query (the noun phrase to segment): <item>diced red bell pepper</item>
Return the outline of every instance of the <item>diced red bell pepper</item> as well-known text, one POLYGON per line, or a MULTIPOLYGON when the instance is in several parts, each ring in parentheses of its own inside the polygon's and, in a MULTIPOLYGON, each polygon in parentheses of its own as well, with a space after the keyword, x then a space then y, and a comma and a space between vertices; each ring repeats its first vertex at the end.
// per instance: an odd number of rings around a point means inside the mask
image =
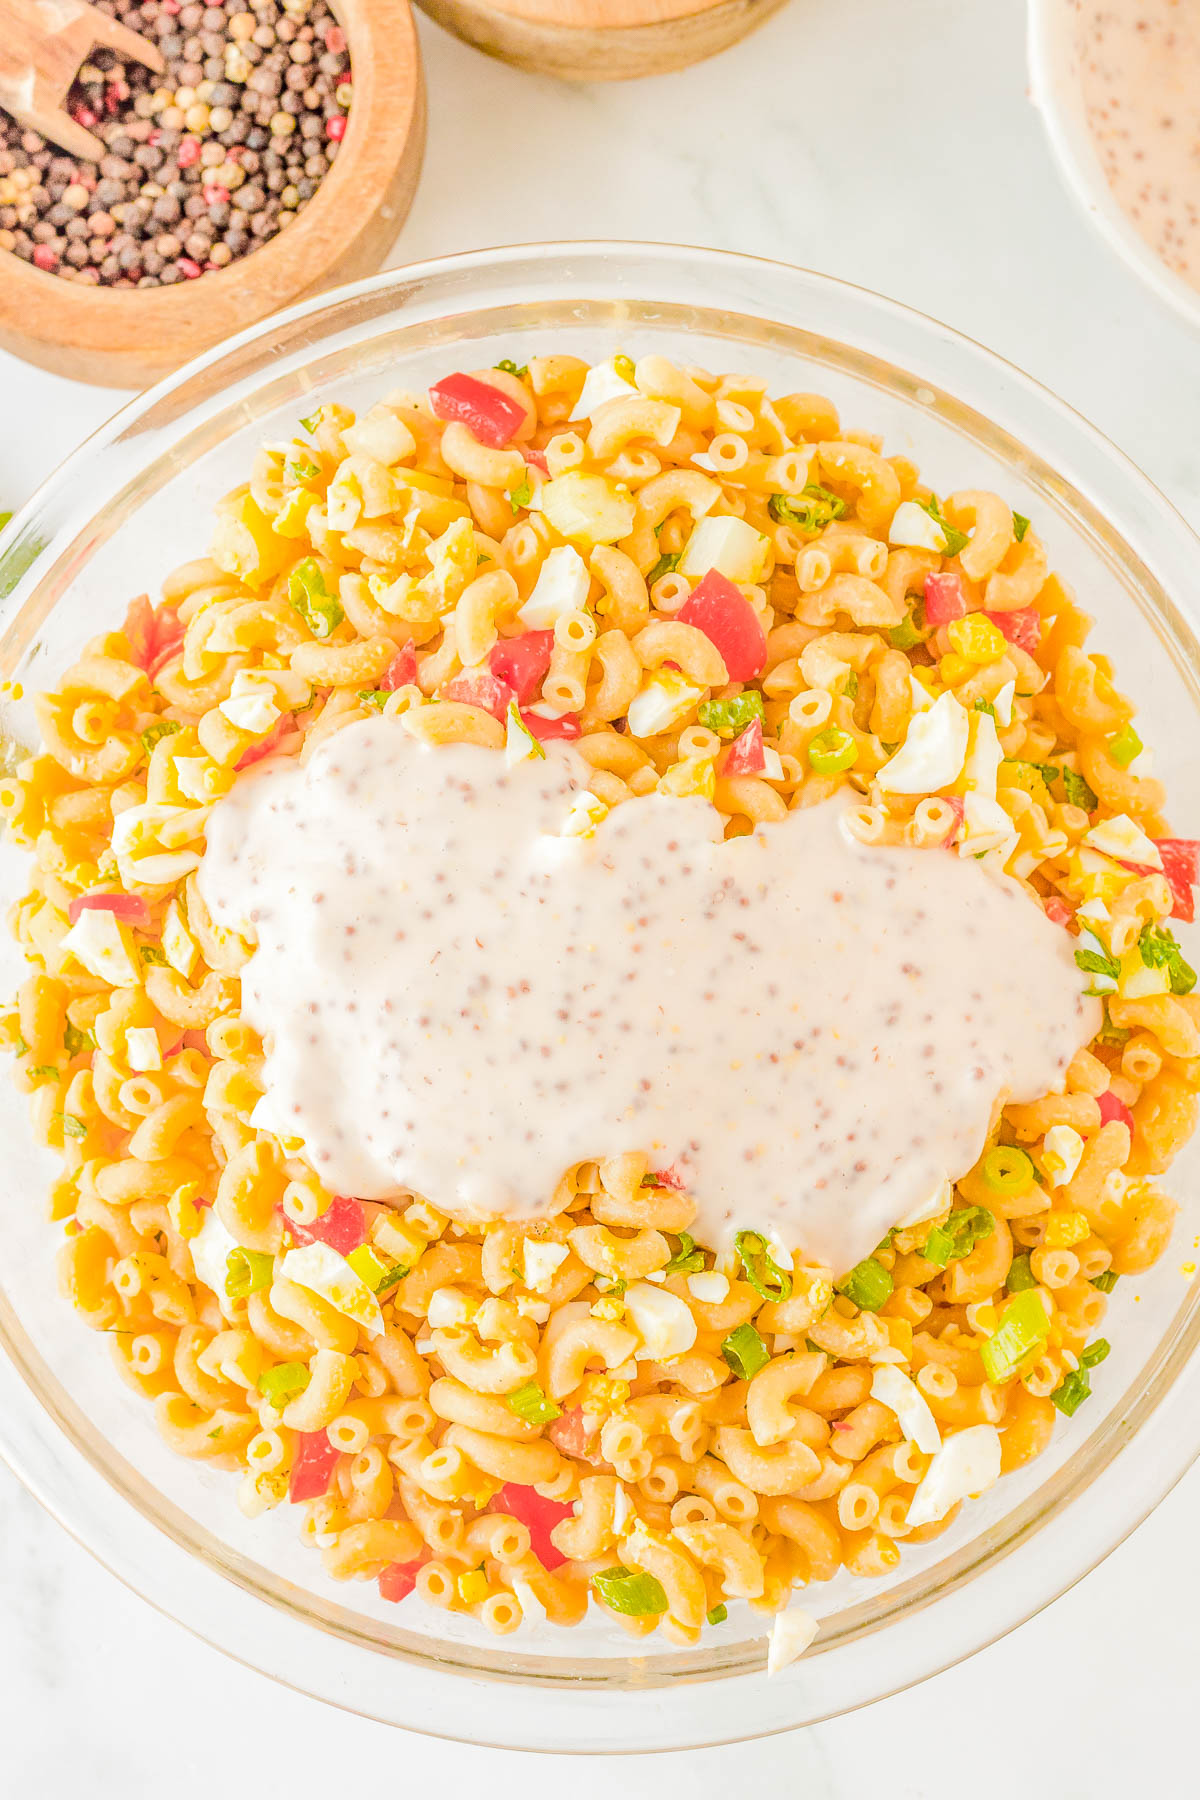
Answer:
POLYGON ((1106 1091, 1096 1098, 1102 1124, 1115 1121, 1125 1124, 1132 1135, 1135 1128, 1132 1114, 1127 1106, 1112 1091, 1106 1091))
POLYGON ((315 1432, 298 1432, 290 1473, 289 1486, 289 1501, 295 1503, 319 1497, 327 1493, 339 1452, 330 1442, 325 1430, 315 1432))
POLYGON ((561 1453, 598 1466, 607 1466, 598 1452, 599 1424, 590 1422, 582 1407, 577 1406, 566 1411, 546 1428, 546 1435, 561 1453))
POLYGON ((488 1502, 487 1511, 506 1514, 517 1519, 530 1530, 532 1552, 547 1571, 558 1568, 568 1560, 551 1542, 550 1532, 556 1525, 573 1516, 573 1505, 544 1498, 533 1487, 507 1483, 488 1502))
POLYGON ((554 644, 554 630, 541 630, 498 641, 488 655, 487 664, 492 674, 514 691, 519 705, 523 706, 529 702, 539 689, 548 669, 554 644))
POLYGON ((1198 878, 1198 857, 1200 853, 1200 840, 1160 839, 1154 841, 1162 859, 1162 870, 1122 859, 1120 865, 1140 875, 1164 874, 1172 893, 1173 901, 1171 917, 1191 923, 1196 915, 1193 888, 1198 878))
POLYGON ((523 454, 527 465, 534 467, 544 474, 548 474, 548 464, 544 450, 528 447, 524 447, 523 454))
POLYGON ((389 1564, 378 1576, 378 1588, 382 1598, 392 1602, 401 1602, 415 1589, 417 1573, 428 1558, 423 1556, 410 1562, 389 1564))
POLYGON ((1052 923, 1062 926, 1068 925, 1074 916, 1073 908, 1058 895, 1053 895, 1046 898, 1044 902, 1044 910, 1047 917, 1052 923))
POLYGON ((931 627, 939 627, 965 616, 967 612, 967 603, 961 576, 955 571, 940 573, 930 573, 925 576, 923 591, 926 624, 931 627))
POLYGON ((429 389, 430 403, 436 416, 446 422, 462 422, 481 444, 498 449, 506 447, 528 416, 527 409, 507 394, 475 377, 460 372, 450 375, 429 389))
POLYGON ((536 713, 522 711, 522 722, 538 741, 571 740, 578 739, 582 732, 578 715, 568 714, 551 718, 536 713))
POLYGON ((731 776, 761 773, 765 768, 762 725, 761 719, 755 717, 729 746, 722 765, 722 773, 731 776))
POLYGON ((150 923, 149 905, 141 897, 115 893, 90 893, 71 899, 68 908, 68 919, 73 926, 84 911, 108 911, 121 922, 140 929, 147 929, 150 923))
POLYGON ((664 1169, 650 1172, 656 1184, 680 1192, 687 1192, 687 1183, 683 1175, 673 1164, 664 1169))
POLYGON ((417 679, 417 666, 414 640, 410 638, 404 646, 398 651, 382 677, 379 685, 382 690, 392 692, 404 686, 414 684, 417 679))
POLYGON ((701 630, 716 646, 724 660, 729 681, 751 681, 760 674, 766 662, 766 636, 757 614, 735 585, 716 570, 709 570, 676 614, 677 620, 701 630))
POLYGON ((305 1225, 289 1218, 286 1225, 299 1244, 306 1244, 316 1241, 324 1243, 344 1256, 365 1242, 367 1234, 366 1221, 362 1205, 357 1199, 336 1195, 326 1212, 305 1225))
POLYGON ((1003 635, 1007 640, 1032 656, 1039 648, 1042 635, 1042 617, 1035 606, 1005 612, 986 612, 985 616, 1003 635))
POLYGON ((190 1029, 184 1032, 181 1042, 183 1048, 196 1050, 203 1054, 209 1054, 206 1033, 205 1029, 190 1029))
POLYGON ((283 740, 295 730, 295 717, 290 711, 281 715, 264 738, 247 749, 237 761, 235 768, 240 772, 272 755, 279 747, 283 740))
POLYGON ((122 629, 130 642, 134 662, 152 676, 178 651, 184 636, 184 627, 174 607, 164 605, 156 609, 152 607, 147 596, 142 595, 130 603, 122 629))
POLYGON ((499 679, 489 671, 476 670, 455 676, 441 692, 440 698, 478 707, 504 723, 508 706, 513 698, 513 690, 507 682, 499 679))

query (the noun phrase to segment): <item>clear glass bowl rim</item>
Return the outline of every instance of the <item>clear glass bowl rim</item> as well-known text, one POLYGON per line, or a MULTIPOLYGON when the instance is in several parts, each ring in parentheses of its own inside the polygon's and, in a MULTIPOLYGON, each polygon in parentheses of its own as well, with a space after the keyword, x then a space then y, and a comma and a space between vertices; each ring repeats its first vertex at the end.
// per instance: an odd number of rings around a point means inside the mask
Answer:
MULTIPOLYGON (((633 1657, 625 1679, 580 1683, 568 1663, 524 1678, 505 1654, 463 1662, 397 1647, 398 1664, 355 1629, 298 1604, 275 1580, 260 1584, 237 1557, 180 1529, 175 1508, 151 1508, 93 1454, 39 1386, 36 1352, 0 1303, 0 1455, 66 1529, 134 1590, 212 1644, 289 1685, 366 1716, 447 1737, 503 1747, 583 1752, 649 1750, 734 1741, 812 1723, 897 1691, 977 1651, 1041 1609, 1093 1567, 1151 1511, 1200 1451, 1200 1308, 1184 1306, 1107 1430, 1089 1434, 1044 1491, 937 1566, 931 1581, 904 1583, 879 1604, 851 1608, 849 1624, 778 1683, 762 1679, 762 1657, 683 1652, 644 1677, 633 1657)), ((86 527, 87 509, 70 504, 71 487, 118 447, 186 420, 189 391, 209 406, 225 372, 231 384, 268 381, 290 341, 310 357, 363 307, 416 307, 432 323, 436 296, 473 313, 510 299, 516 282, 525 303, 572 295, 598 302, 684 300, 806 330, 848 347, 847 362, 890 371, 953 418, 1032 469, 1118 561, 1133 566, 1147 595, 1146 618, 1169 643, 1200 706, 1200 650, 1189 614, 1170 596, 1186 594, 1200 545, 1176 510, 1096 428, 1023 373, 942 324, 861 288, 784 264, 684 246, 588 241, 491 249, 394 269, 291 308, 191 363, 117 413, 53 474, 15 518, 0 560, 0 623, 42 580, 40 531, 48 526, 55 549, 86 527)))

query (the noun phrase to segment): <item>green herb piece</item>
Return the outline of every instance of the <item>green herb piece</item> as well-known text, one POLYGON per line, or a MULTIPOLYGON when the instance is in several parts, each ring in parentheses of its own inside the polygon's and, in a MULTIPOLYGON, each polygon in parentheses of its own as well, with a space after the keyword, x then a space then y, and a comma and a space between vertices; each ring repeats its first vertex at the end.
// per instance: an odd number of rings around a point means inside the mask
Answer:
POLYGON ((702 1271, 705 1266, 704 1253, 696 1248, 693 1237, 684 1230, 677 1234, 679 1238, 679 1248, 665 1267, 664 1274, 684 1274, 702 1271))
POLYGON ((543 1425, 561 1417, 561 1408, 551 1401, 537 1382, 530 1381, 505 1397, 507 1407, 517 1418, 530 1425, 543 1425))
POLYGON ((294 481, 303 485, 320 478, 321 470, 319 465, 305 458, 289 460, 285 465, 284 474, 294 481))
POLYGON ((735 1247, 747 1280, 761 1298, 772 1303, 785 1301, 790 1297, 793 1285, 791 1273, 779 1267, 772 1257, 766 1240, 761 1234, 751 1231, 741 1231, 735 1235, 735 1247))
POLYGON ((300 423, 304 430, 311 434, 315 432, 321 421, 323 409, 319 407, 316 411, 307 417, 301 417, 300 423))
POLYGON ((1107 751, 1110 759, 1120 767, 1127 767, 1140 753, 1144 747, 1142 741, 1132 725, 1127 723, 1120 732, 1107 741, 1107 751))
POLYGON ((1110 1269, 1103 1272, 1091 1280, 1091 1285, 1102 1293, 1111 1293, 1120 1277, 1110 1269))
MULTIPOLYGON (((1119 961, 1099 947, 1095 948, 1076 949, 1074 953, 1075 963, 1081 971, 1102 977, 1115 986, 1120 974, 1119 961)), ((1088 992, 1098 991, 1090 988, 1088 992)))
POLYGON ((96 1041, 91 1032, 79 1029, 67 1021, 64 1033, 64 1044, 68 1057, 72 1058, 96 1047, 96 1041))
POLYGON ((762 1337, 752 1324, 744 1323, 728 1335, 721 1345, 721 1354, 737 1378, 748 1380, 771 1360, 770 1354, 762 1337))
POLYGON ((851 669, 844 682, 842 691, 844 696, 852 701, 857 699, 859 691, 859 680, 857 672, 851 669))
POLYGON ((329 593, 321 570, 315 559, 309 557, 297 564, 290 574, 288 588, 289 603, 305 622, 316 639, 328 638, 344 618, 344 612, 337 598, 329 593))
POLYGON ((715 732, 724 739, 732 739, 756 719, 764 718, 764 706, 762 694, 756 689, 750 689, 738 695, 724 699, 704 701, 698 708, 697 717, 700 725, 715 732))
POLYGON ((858 743, 850 732, 839 726, 829 726, 815 736, 808 745, 807 754, 811 767, 820 775, 831 775, 848 770, 856 763, 858 756, 858 743))
POLYGON ((830 490, 817 484, 807 484, 800 498, 779 493, 771 495, 768 505, 770 517, 778 523, 789 524, 808 534, 815 534, 832 521, 845 516, 846 503, 830 490))
POLYGON ((1063 767, 1061 774, 1068 803, 1090 813, 1098 807, 1098 798, 1085 779, 1074 770, 1063 767))
POLYGON ((983 698, 977 698, 973 704, 974 710, 983 712, 994 718, 996 717, 996 713, 995 708, 992 702, 983 698))
POLYGON ((1025 1252, 1014 1257, 1007 1275, 1005 1285, 1010 1293, 1019 1293, 1035 1287, 1039 1284, 1032 1272, 1029 1252, 1025 1252))
POLYGON ((1023 541, 1030 525, 1030 520, 1014 510, 1012 515, 1015 540, 1019 543, 1023 541))
POLYGON ((921 1253, 928 1260, 944 1268, 950 1261, 961 1260, 970 1254, 979 1242, 992 1234, 996 1225, 993 1215, 982 1207, 970 1207, 951 1212, 942 1226, 934 1228, 921 1253))
POLYGON ((165 952, 158 946, 151 944, 142 944, 137 947, 143 965, 166 966, 166 959, 165 952))
POLYGON ((969 543, 969 535, 954 527, 945 519, 936 496, 931 495, 929 501, 918 501, 917 504, 932 518, 942 531, 946 540, 945 556, 955 556, 969 543))
POLYGON ((1033 1183, 1034 1163, 1027 1153, 1016 1146, 997 1145, 984 1156, 981 1166, 981 1174, 985 1183, 993 1192, 1012 1197, 1025 1193, 1033 1183))
POLYGON ((629 1616, 659 1615, 666 1612, 668 1604, 666 1592, 656 1577, 645 1572, 634 1572, 619 1563, 592 1576, 593 1585, 601 1598, 613 1611, 629 1616))
POLYGON ((727 1607, 723 1604, 718 1604, 706 1613, 706 1623, 712 1626, 718 1625, 726 1621, 728 1617, 727 1607))
POLYGON ((305 1390, 309 1384, 310 1374, 306 1366, 298 1361, 276 1365, 259 1376, 257 1386, 259 1390, 277 1410, 281 1410, 287 1403, 305 1390))
POLYGON ((890 1272, 874 1258, 867 1258, 850 1270, 836 1286, 838 1292, 848 1298, 863 1311, 876 1312, 892 1294, 894 1285, 890 1272))
POLYGON ((81 1139, 87 1136, 88 1128, 84 1121, 69 1115, 60 1115, 62 1119, 62 1128, 65 1136, 75 1139, 81 1139))
POLYGON ((888 630, 887 635, 892 647, 906 651, 910 650, 925 641, 929 634, 924 622, 924 604, 918 601, 899 625, 888 630))
POLYGON ((1098 1035, 1098 1042, 1119 1047, 1125 1044, 1132 1035, 1131 1029, 1116 1026, 1111 1020, 1106 1009, 1104 1022, 1098 1035))
POLYGON ((1168 928, 1147 924, 1139 935, 1138 946, 1143 962, 1147 967, 1167 969, 1171 993, 1182 995, 1191 992, 1196 984, 1196 973, 1184 959, 1178 943, 1168 928))
POLYGON ((1048 1337, 1050 1322, 1040 1294, 1035 1286, 1015 1295, 1006 1308, 996 1330, 985 1341, 980 1350, 981 1359, 989 1383, 998 1384, 1011 1380, 1021 1365, 1048 1337))
POLYGON ((228 1253, 225 1292, 229 1299, 242 1299, 269 1286, 273 1275, 273 1258, 270 1254, 256 1252, 239 1247, 228 1253))
POLYGON ((527 507, 532 497, 532 489, 527 475, 515 488, 506 491, 506 497, 509 502, 511 510, 514 516, 523 508, 527 507))
POLYGON ((54 1065, 38 1065, 30 1068, 27 1072, 31 1078, 40 1083, 52 1079, 57 1079, 60 1073, 59 1069, 54 1065))
POLYGON ((676 570, 681 559, 681 553, 662 554, 646 577, 647 586, 652 587, 661 577, 676 570))
POLYGON ((350 1252, 345 1259, 349 1265, 371 1291, 377 1295, 385 1293, 397 1284, 407 1272, 406 1266, 388 1261, 372 1246, 363 1243, 350 1252))
POLYGON ((619 377, 632 385, 635 380, 636 369, 633 359, 626 354, 618 353, 612 358, 614 371, 619 377))
POLYGON ((359 690, 357 697, 362 704, 375 711, 382 712, 389 697, 388 691, 376 689, 377 690, 359 690))
POLYGON ((497 371, 507 373, 519 380, 524 380, 528 374, 528 365, 517 366, 513 360, 505 358, 493 366, 497 371))
POLYGON ((163 719, 155 722, 140 733, 139 738, 147 755, 151 753, 155 745, 164 738, 179 732, 182 728, 178 722, 163 719))

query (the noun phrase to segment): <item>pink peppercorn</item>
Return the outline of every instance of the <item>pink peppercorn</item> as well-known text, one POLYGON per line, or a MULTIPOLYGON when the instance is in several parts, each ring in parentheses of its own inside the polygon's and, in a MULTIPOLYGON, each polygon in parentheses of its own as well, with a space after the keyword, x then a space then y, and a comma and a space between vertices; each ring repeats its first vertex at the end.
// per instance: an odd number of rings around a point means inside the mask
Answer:
POLYGON ((190 167, 200 160, 201 154, 201 146, 198 140, 194 138, 184 138, 180 144, 176 154, 176 159, 180 168, 190 167))
POLYGON ((335 141, 341 141, 345 136, 348 122, 345 116, 340 115, 329 118, 326 128, 328 138, 335 141))
POLYGON ((180 12, 182 4, 182 0, 161 0, 162 11, 173 16, 180 12))
POLYGON ((76 123, 88 130, 93 129, 98 122, 98 115, 88 107, 80 106, 75 109, 72 115, 76 123))
POLYGON ((195 279, 201 275, 202 271, 201 265, 189 257, 179 257, 178 266, 187 279, 195 279))
POLYGON ((347 47, 347 42, 344 30, 340 26, 332 25, 325 30, 325 44, 327 52, 336 55, 344 53, 347 47))
POLYGON ((227 187, 217 184, 205 185, 202 191, 202 196, 206 205, 210 207, 228 204, 231 197, 230 191, 227 187))
POLYGON ((48 245, 39 244, 33 249, 32 260, 38 268, 48 272, 53 272, 58 268, 59 258, 53 249, 48 245))

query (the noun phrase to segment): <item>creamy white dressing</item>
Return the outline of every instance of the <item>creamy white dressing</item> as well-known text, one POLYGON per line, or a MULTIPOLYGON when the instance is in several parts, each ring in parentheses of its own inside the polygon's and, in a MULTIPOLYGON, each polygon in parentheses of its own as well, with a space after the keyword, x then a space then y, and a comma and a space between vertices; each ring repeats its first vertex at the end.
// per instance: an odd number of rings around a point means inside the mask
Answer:
POLYGON ((509 767, 501 753, 466 745, 426 749, 390 717, 353 724, 321 744, 305 767, 284 759, 251 771, 213 812, 199 885, 216 921, 257 941, 243 975, 243 1015, 265 1036, 272 1116, 298 1138, 331 1190, 379 1200, 412 1190, 456 1216, 530 1218, 545 1213, 565 1168, 635 1149, 681 1174, 699 1209, 693 1234, 719 1248, 740 1228, 766 1228, 841 1272, 978 1158, 998 1095, 1027 1101, 1060 1087, 1069 1058, 1096 1033, 1102 1017, 1073 962, 1070 939, 1017 886, 947 852, 863 846, 846 832, 838 803, 797 812, 751 836, 723 842, 721 817, 704 801, 654 795, 626 801, 585 840, 557 835, 588 771, 572 750, 553 744, 549 758, 509 767))

